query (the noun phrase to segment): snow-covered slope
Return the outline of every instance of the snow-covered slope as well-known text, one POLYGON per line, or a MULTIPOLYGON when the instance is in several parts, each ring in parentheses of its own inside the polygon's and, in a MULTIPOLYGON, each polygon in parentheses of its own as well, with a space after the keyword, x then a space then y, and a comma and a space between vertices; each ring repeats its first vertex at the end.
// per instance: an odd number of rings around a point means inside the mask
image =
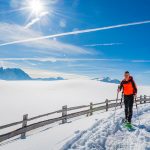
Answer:
POLYGON ((140 110, 137 115, 137 113, 135 109, 133 119, 134 129, 133 131, 129 131, 125 128, 123 126, 122 121, 121 121, 124 116, 121 110, 118 110, 118 112, 116 115, 116 120, 117 121, 113 122, 114 113, 108 111, 109 115, 107 119, 103 119, 97 120, 98 121, 91 126, 91 127, 86 130, 84 130, 76 135, 64 145, 61 149, 66 150, 106 150, 114 150, 118 149, 129 150, 149 150, 150 148, 150 105, 145 105, 140 108, 140 110))
MULTIPOLYGON (((28 113, 29 117, 53 111, 54 110, 60 109, 62 105, 74 106, 79 105, 88 104, 91 102, 100 102, 105 100, 106 98, 111 99, 115 99, 117 86, 116 84, 105 83, 92 80, 77 80, 68 80, 48 82, 36 81, 0 81, 0 99, 1 103, 0 108, 0 125, 16 121, 22 119, 22 115, 28 113)), ((30 132, 27 134, 28 136, 26 140, 15 140, 0 146, 0 150, 52 150, 65 149, 71 147, 73 148, 74 145, 85 148, 86 144, 92 142, 94 136, 98 138, 102 140, 109 145, 111 140, 106 140, 107 135, 110 139, 113 134, 108 134, 104 133, 106 128, 114 127, 111 121, 113 113, 113 110, 108 112, 96 114, 91 117, 79 119, 71 123, 66 124, 62 125, 55 125, 55 127, 47 126, 41 129, 30 132), (87 137, 86 141, 81 144, 82 138, 84 138, 87 137), (102 134, 98 134, 101 132, 102 130, 102 134), (99 138, 101 135, 103 138, 99 138), (93 134, 90 133, 93 132, 93 134)), ((144 129, 140 129, 140 134, 144 134, 144 137, 148 136, 145 140, 149 140, 149 128, 145 122, 150 123, 148 118, 149 112, 149 105, 148 106, 144 108, 140 106, 143 110, 140 114, 140 118, 141 118, 144 125, 144 129), (148 117, 146 121, 144 119, 144 117, 148 117), (142 112, 146 112, 143 115, 142 112)), ((150 95, 150 86, 139 86, 139 95, 141 94, 150 95)), ((118 127, 119 126, 120 114, 123 115, 123 110, 117 110, 117 127, 114 131, 116 134, 123 133, 118 127)), ((135 111, 135 124, 138 125, 137 121, 136 110, 135 111)), ((104 143, 100 146, 104 147, 104 143)), ((93 141, 97 142, 96 140, 93 141)))

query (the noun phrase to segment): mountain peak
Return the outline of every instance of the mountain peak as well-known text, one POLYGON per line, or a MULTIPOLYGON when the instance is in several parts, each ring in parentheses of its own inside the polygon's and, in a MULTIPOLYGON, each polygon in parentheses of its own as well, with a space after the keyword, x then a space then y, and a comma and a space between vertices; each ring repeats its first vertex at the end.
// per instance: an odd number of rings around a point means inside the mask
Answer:
POLYGON ((6 68, 0 67, 0 79, 5 80, 31 80, 31 77, 29 75, 19 68, 6 68))
POLYGON ((34 80, 49 81, 59 80, 63 80, 65 79, 61 77, 57 77, 43 78, 33 78, 31 77, 25 72, 21 69, 19 68, 6 68, 0 67, 0 80, 34 80))

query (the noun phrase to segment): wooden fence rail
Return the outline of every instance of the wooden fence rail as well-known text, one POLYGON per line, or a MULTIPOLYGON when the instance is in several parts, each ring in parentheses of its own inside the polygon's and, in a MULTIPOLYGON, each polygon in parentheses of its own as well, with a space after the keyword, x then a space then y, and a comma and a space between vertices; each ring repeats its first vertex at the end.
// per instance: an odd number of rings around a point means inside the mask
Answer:
MULTIPOLYGON (((27 138, 26 137, 26 132, 48 125, 53 123, 60 122, 60 120, 62 124, 67 123, 68 119, 74 118, 77 117, 84 115, 90 116, 93 115, 93 111, 94 112, 102 110, 108 111, 110 108, 114 108, 116 106, 122 108, 123 104, 122 98, 117 100, 117 104, 116 105, 116 100, 110 100, 106 99, 105 102, 97 103, 93 104, 92 101, 89 105, 85 105, 73 107, 68 108, 67 105, 63 106, 62 109, 56 111, 41 115, 30 118, 28 118, 28 114, 24 115, 22 121, 20 121, 0 126, 0 130, 15 126, 21 124, 22 124, 22 127, 8 133, 0 135, 0 142, 2 142, 16 136, 21 135, 21 139, 27 138), (61 113, 61 116, 59 117, 54 118, 41 121, 28 125, 29 121, 31 121, 48 116, 55 114, 58 114, 56 113, 61 113), (71 111, 76 111, 74 110, 81 110, 80 111, 68 113, 71 111), (83 110, 80 109, 85 109, 83 110)), ((148 96, 144 95, 137 98, 137 103, 138 105, 146 103, 150 103, 150 96, 148 96)))

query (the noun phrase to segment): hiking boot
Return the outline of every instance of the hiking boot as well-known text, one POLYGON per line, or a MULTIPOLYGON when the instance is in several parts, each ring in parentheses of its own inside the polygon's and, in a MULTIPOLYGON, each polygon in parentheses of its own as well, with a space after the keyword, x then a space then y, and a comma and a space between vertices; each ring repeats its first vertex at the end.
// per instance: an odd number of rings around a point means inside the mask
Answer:
POLYGON ((131 124, 131 119, 128 119, 128 123, 131 124))

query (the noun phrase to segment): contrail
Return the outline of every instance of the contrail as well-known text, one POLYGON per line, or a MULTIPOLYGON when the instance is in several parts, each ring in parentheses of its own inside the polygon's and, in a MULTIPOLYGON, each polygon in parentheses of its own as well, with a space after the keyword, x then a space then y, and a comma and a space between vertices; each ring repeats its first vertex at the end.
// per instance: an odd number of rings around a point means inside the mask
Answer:
POLYGON ((150 20, 146 20, 148 21, 135 22, 123 24, 116 25, 103 27, 90 29, 81 30, 69 32, 62 33, 58 34, 43 36, 35 38, 33 38, 22 40, 14 41, 1 44, 0 45, 1 46, 11 45, 15 44, 19 44, 28 42, 32 42, 34 41, 46 39, 50 38, 59 37, 70 35, 79 34, 93 32, 104 30, 107 30, 116 28, 120 28, 129 26, 133 26, 137 25, 146 24, 150 23, 150 20))

